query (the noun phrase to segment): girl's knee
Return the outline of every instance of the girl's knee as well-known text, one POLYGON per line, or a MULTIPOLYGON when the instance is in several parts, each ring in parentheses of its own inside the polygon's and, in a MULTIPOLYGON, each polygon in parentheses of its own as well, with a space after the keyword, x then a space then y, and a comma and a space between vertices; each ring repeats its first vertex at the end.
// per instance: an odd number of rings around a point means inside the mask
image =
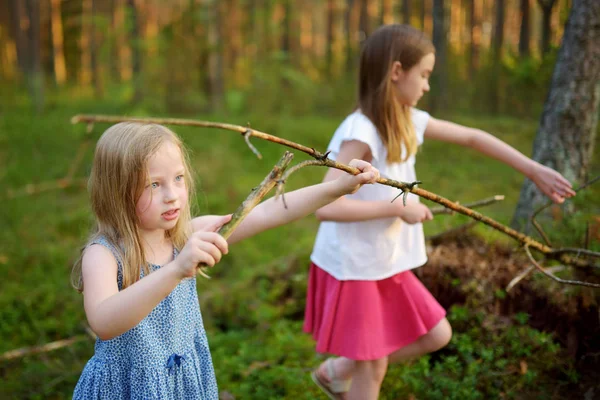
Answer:
POLYGON ((446 346, 450 341, 452 337, 452 330, 451 326, 446 318, 443 318, 424 338, 424 343, 426 347, 428 352, 433 352, 438 350, 446 346))

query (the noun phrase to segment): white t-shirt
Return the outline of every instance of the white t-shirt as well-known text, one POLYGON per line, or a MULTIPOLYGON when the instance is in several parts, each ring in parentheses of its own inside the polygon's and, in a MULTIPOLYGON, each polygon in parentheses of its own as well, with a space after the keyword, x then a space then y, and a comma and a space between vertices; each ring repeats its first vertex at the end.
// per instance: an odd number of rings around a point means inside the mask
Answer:
MULTIPOLYGON (((422 223, 408 224, 396 217, 356 222, 342 222, 324 221, 320 225, 311 258, 314 263, 339 280, 379 280, 387 278, 400 272, 422 266, 427 260, 422 223)), ((337 129, 328 147, 329 157, 335 160, 344 141, 358 140, 368 145, 373 157, 371 164, 378 168, 382 177, 411 183, 416 180, 414 155, 404 162, 387 164, 387 151, 377 132, 375 125, 359 110, 348 116, 337 129)), ((377 200, 390 201, 400 193, 399 189, 379 184, 363 185, 356 193, 346 197, 354 200, 373 201, 377 200)), ((419 146, 423 143, 424 134, 430 115, 426 112, 411 108, 411 115, 419 146)), ((419 201, 419 197, 409 192, 407 201, 419 201)), ((402 201, 401 197, 395 201, 402 201)))

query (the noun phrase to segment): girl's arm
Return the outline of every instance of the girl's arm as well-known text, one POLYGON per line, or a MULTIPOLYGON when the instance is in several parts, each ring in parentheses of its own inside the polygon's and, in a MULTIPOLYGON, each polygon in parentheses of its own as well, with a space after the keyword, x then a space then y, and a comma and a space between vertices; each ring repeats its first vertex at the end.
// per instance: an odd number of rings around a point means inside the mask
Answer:
POLYGON ((228 239, 230 244, 252 236, 269 229, 297 220, 314 212, 321 207, 334 201, 344 195, 355 192, 362 184, 373 183, 379 176, 379 172, 368 163, 361 160, 353 160, 348 164, 362 170, 360 174, 354 176, 342 171, 337 179, 315 185, 302 188, 285 194, 286 209, 281 198, 271 198, 261 203, 252 210, 228 239))
MULTIPOLYGON (((391 204, 392 199, 379 201, 370 201, 354 200, 343 197, 321 208, 316 212, 316 216, 321 220, 327 220, 341 222, 355 222, 381 218, 398 217, 403 218, 405 222, 412 223, 419 222, 432 218, 430 210, 425 206, 419 203, 408 204, 405 208, 402 201, 396 201, 391 204)), ((359 141, 353 140, 343 142, 336 160, 341 163, 345 164, 352 159, 363 159, 369 161, 372 159, 371 153, 368 145, 359 141)), ((323 182, 327 182, 337 178, 345 172, 332 168, 328 170, 323 182)))
POLYGON ((533 181, 540 189, 544 193, 555 202, 561 203, 567 198, 575 195, 570 182, 559 173, 530 159, 509 145, 488 133, 481 130, 467 127, 447 121, 430 118, 425 131, 425 137, 472 148, 486 155, 501 161, 519 171, 533 181))
POLYGON ((214 232, 196 232, 188 241, 176 259, 141 279, 122 291, 118 291, 117 278, 117 263, 112 253, 102 245, 92 245, 85 250, 82 262, 82 274, 84 285, 84 305, 87 318, 91 328, 101 340, 109 340, 126 332, 142 321, 180 282, 183 278, 195 276, 197 265, 202 262, 212 266, 220 260, 222 253, 227 253, 227 244, 223 238, 214 232))

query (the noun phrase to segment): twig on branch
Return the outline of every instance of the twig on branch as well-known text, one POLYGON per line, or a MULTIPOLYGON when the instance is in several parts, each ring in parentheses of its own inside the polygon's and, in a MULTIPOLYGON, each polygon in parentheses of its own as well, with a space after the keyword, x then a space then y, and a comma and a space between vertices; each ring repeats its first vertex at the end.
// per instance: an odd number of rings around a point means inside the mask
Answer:
POLYGON ((523 271, 518 275, 510 281, 505 290, 507 293, 523 279, 527 276, 535 269, 535 265, 530 265, 523 271))
POLYGON ((57 180, 42 182, 35 184, 29 184, 17 189, 7 189, 7 198, 13 198, 42 193, 53 190, 63 189, 74 186, 85 187, 87 184, 87 178, 79 178, 75 179, 69 178, 62 178, 57 180))
MULTIPOLYGON (((72 123, 91 123, 98 122, 115 123, 127 121, 146 123, 155 123, 159 124, 192 126, 224 129, 234 131, 243 135, 252 136, 286 146, 303 152, 318 160, 323 161, 325 166, 342 170, 348 173, 355 175, 359 173, 358 169, 337 162, 327 158, 327 154, 321 153, 312 148, 259 131, 236 125, 205 121, 167 118, 140 118, 121 116, 83 115, 76 115, 71 119, 72 123)), ((543 253, 548 257, 555 258, 563 263, 579 267, 590 267, 590 261, 572 257, 567 253, 552 254, 552 248, 537 241, 531 237, 515 230, 471 209, 451 201, 443 197, 420 188, 414 187, 415 183, 408 183, 380 177, 376 182, 400 189, 403 193, 410 192, 467 216, 483 223, 511 237, 520 243, 543 253)))
POLYGON ((558 248, 560 249, 553 250, 549 253, 552 254, 574 253, 578 258, 580 255, 584 255, 594 257, 600 257, 600 252, 597 252, 585 249, 575 248, 558 248))
POLYGON ((318 160, 307 160, 299 163, 292 167, 284 173, 282 177, 279 181, 277 185, 276 196, 281 196, 285 208, 287 209, 287 205, 285 199, 285 188, 284 186, 290 176, 302 168, 309 166, 322 166, 326 165, 325 161, 317 159, 318 160))
POLYGON ((87 183, 87 178, 73 178, 85 154, 91 143, 91 137, 89 134, 92 132, 93 124, 89 123, 87 126, 86 132, 87 134, 81 142, 71 163, 65 176, 62 178, 55 180, 42 182, 35 184, 29 184, 23 187, 16 189, 7 189, 7 197, 12 198, 36 194, 46 192, 52 190, 65 189, 68 187, 74 186, 85 187, 87 183))
MULTIPOLYGON (((540 212, 544 210, 553 204, 555 204, 551 201, 538 208, 532 215, 530 219, 532 224, 536 229, 547 245, 551 246, 549 239, 542 228, 537 221, 536 218, 540 212)), ((579 188, 574 189, 575 192, 582 190, 600 180, 600 176, 598 176, 581 185, 579 188)))
POLYGON ((0 357, 0 361, 5 361, 30 355, 44 353, 68 346, 81 341, 90 339, 89 335, 85 334, 86 335, 80 335, 67 339, 60 340, 37 346, 25 347, 5 352, 0 357))
MULTIPOLYGON (((267 176, 263 180, 259 186, 253 189, 246 199, 242 203, 234 213, 230 221, 219 229, 218 233, 226 239, 230 236, 237 227, 255 206, 260 203, 263 198, 274 188, 280 180, 282 175, 294 157, 293 153, 286 151, 278 162, 267 176)), ((199 266, 198 273, 207 278, 211 278, 206 274, 207 266, 204 264, 199 266)))
POLYGON ((567 280, 559 278, 554 275, 547 270, 542 267, 534 258, 529 249, 529 245, 525 244, 524 248, 530 260, 535 267, 541 272, 552 279, 560 283, 567 284, 583 286, 598 288, 600 288, 600 284, 590 283, 592 282, 587 282, 572 280, 567 280))
MULTIPOLYGON (((496 195, 491 197, 480 200, 470 203, 464 205, 464 207, 471 208, 471 209, 485 206, 501 201, 505 199, 505 195, 496 195)), ((430 209, 434 215, 439 214, 454 214, 453 210, 443 207, 434 207, 430 209)))

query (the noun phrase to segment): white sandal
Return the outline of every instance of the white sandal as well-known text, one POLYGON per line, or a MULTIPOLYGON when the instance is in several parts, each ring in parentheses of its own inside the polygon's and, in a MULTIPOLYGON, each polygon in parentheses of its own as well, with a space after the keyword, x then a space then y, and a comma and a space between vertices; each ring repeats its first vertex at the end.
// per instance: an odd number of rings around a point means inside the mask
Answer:
POLYGON ((351 379, 344 380, 340 380, 335 378, 335 372, 333 366, 333 358, 329 358, 325 361, 325 365, 329 379, 329 383, 319 378, 317 374, 318 368, 311 372, 311 377, 313 381, 330 399, 335 400, 341 399, 340 394, 344 393, 348 391, 351 385, 351 379))

